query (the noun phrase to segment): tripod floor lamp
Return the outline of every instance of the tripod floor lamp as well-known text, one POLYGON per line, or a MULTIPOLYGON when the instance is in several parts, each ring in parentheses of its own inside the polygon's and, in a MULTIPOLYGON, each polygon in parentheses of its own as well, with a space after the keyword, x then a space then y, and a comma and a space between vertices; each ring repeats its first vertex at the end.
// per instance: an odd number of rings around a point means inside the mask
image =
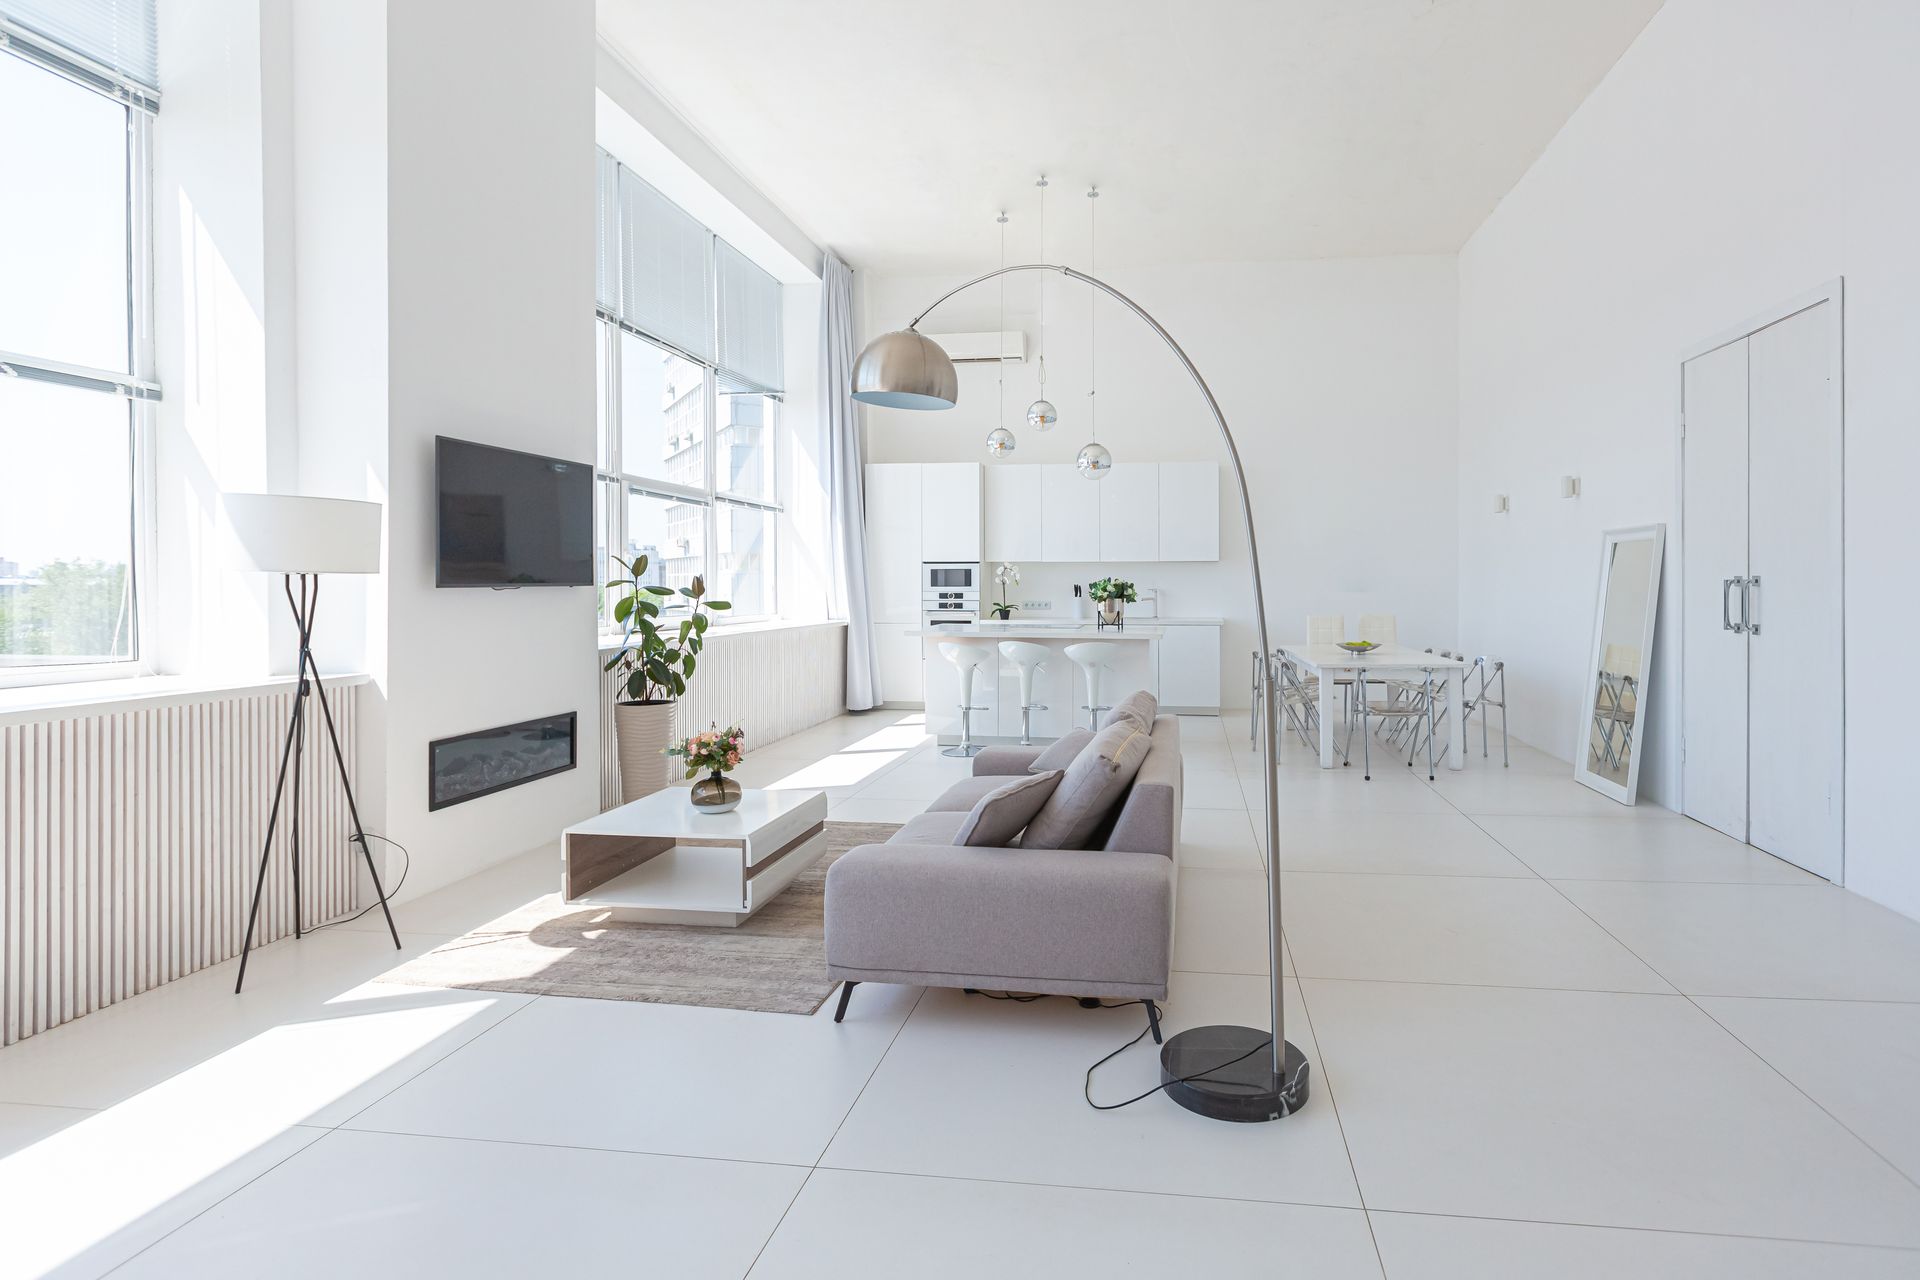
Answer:
POLYGON ((1241 503, 1252 576, 1254 616, 1258 638, 1264 696, 1261 705, 1270 963, 1270 1032, 1231 1024, 1192 1028, 1168 1039, 1161 1050, 1161 1081, 1168 1095, 1185 1108, 1211 1118, 1240 1121, 1277 1120, 1300 1108, 1308 1097, 1308 1065, 1303 1054, 1284 1039, 1284 991, 1282 975, 1281 883, 1278 864, 1279 822, 1276 790, 1278 697, 1266 623, 1260 564, 1250 496, 1238 449, 1211 389, 1177 342, 1145 309, 1103 281, 1066 266, 1042 263, 1004 266, 946 292, 916 316, 905 329, 882 334, 867 345, 855 362, 852 397, 857 401, 890 408, 937 410, 952 409, 958 400, 958 379, 950 358, 940 346, 917 331, 917 324, 946 300, 975 285, 1015 272, 1056 272, 1111 297, 1147 324, 1166 344, 1193 381, 1207 405, 1228 454, 1241 503))
POLYGON ((259 867, 248 916, 235 992, 242 988, 289 772, 292 780, 288 832, 295 938, 302 936, 300 796, 309 702, 317 703, 348 808, 353 841, 359 845, 396 949, 401 945, 359 814, 331 709, 310 648, 321 575, 332 573, 372 574, 380 570, 381 509, 378 503, 282 495, 229 493, 222 500, 242 569, 279 574, 298 632, 297 690, 282 750, 259 867))

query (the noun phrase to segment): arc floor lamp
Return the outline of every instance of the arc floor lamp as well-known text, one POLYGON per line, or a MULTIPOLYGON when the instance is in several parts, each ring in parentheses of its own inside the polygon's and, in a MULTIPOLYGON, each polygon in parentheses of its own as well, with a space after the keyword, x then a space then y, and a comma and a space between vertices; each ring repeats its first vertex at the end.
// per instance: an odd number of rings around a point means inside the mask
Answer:
POLYGON ((1198 388, 1215 422, 1228 453, 1241 504, 1250 563, 1263 692, 1261 717, 1270 962, 1270 1032, 1231 1024, 1192 1028, 1169 1039, 1161 1049, 1161 1078, 1169 1096, 1186 1108, 1212 1118, 1243 1121, 1277 1120, 1300 1108, 1308 1098, 1308 1065, 1302 1052, 1285 1040, 1282 965, 1281 881, 1278 870, 1279 820, 1276 784, 1279 703, 1265 613, 1260 562, 1250 496, 1239 452, 1226 420, 1208 384, 1175 339, 1144 308, 1102 280, 1064 265, 1036 263, 1001 267, 969 281, 938 297, 903 329, 880 335, 864 348, 855 364, 852 397, 863 403, 900 409, 939 410, 954 408, 959 394, 954 364, 940 346, 917 331, 918 324, 942 303, 971 287, 1011 273, 1054 272, 1104 293, 1136 315, 1164 341, 1198 388))

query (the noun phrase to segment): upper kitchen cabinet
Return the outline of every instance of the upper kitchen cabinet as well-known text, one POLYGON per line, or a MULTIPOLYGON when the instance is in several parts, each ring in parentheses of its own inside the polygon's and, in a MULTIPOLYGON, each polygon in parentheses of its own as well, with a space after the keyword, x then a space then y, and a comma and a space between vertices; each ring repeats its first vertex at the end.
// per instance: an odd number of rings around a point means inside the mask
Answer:
POLYGON ((1097 491, 1099 500, 1099 558, 1105 562, 1149 562, 1161 558, 1161 525, 1168 519, 1186 519, 1186 514, 1162 507, 1159 463, 1116 463, 1104 478, 1095 482, 1081 478, 1080 483, 1097 491))
POLYGON ((1082 477, 1072 464, 1043 464, 1033 468, 1040 473, 1042 547, 1045 560, 1051 562, 1095 562, 1101 560, 1101 499, 1098 482, 1082 477))
MULTIPOLYGON (((1158 465, 1158 505, 1157 550, 1151 555, 1138 558, 1166 561, 1217 561, 1220 557, 1219 468, 1215 462, 1177 462, 1158 465)), ((1107 483, 1122 470, 1117 464, 1107 483)))
POLYGON ((1038 562, 1047 559, 1044 548, 1042 481, 1042 467, 1030 465, 987 464, 984 469, 985 507, 984 560, 996 562, 1038 562))
POLYGON ((977 463, 921 463, 920 558, 923 562, 980 562, 982 558, 982 466, 977 463))

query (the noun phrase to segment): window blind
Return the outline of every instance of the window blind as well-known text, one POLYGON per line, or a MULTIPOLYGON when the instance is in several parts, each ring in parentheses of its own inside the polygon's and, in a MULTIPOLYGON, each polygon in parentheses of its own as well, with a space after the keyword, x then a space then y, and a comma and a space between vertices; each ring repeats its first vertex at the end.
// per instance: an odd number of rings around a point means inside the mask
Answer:
POLYGON ((149 109, 157 106, 158 79, 156 0, 0 0, 0 34, 10 46, 96 88, 149 109))
POLYGON ((601 309, 617 314, 620 308, 618 187, 618 165, 609 154, 601 150, 597 155, 596 242, 596 300, 601 309))
POLYGON ((714 341, 711 233, 701 224, 623 166, 618 173, 619 240, 621 291, 619 318, 706 364, 714 363, 714 341))
POLYGON ((723 390, 777 394, 783 389, 782 290, 779 282, 726 242, 716 237, 714 247, 717 311, 717 375, 723 390))
POLYGON ((600 309, 629 328, 716 369, 718 383, 725 391, 777 395, 783 390, 782 287, 778 281, 602 149, 598 158, 596 294, 600 309))

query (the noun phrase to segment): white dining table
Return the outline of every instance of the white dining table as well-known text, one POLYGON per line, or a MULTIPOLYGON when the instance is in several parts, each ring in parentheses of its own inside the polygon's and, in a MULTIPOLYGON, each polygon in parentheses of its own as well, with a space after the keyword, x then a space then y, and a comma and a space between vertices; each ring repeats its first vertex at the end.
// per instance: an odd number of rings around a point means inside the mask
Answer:
POLYGON ((1430 669, 1437 680, 1444 678, 1447 686, 1445 730, 1447 734, 1446 766, 1454 771, 1463 768, 1465 752, 1465 725, 1460 710, 1464 703, 1465 674, 1471 663, 1402 645, 1386 644, 1361 656, 1333 644, 1299 644, 1281 646, 1280 652, 1319 677, 1319 764, 1322 769, 1332 769, 1335 756, 1332 728, 1338 701, 1337 676, 1365 670, 1369 678, 1421 680, 1430 669))

